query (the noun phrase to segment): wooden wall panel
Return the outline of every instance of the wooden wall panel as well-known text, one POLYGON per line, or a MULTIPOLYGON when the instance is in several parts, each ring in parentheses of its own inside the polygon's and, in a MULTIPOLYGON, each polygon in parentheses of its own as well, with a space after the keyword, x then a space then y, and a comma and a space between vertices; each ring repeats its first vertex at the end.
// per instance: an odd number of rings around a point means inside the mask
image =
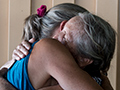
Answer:
MULTIPOLYGON (((118 31, 118 0, 97 0, 96 11, 97 15, 98 15, 110 23, 116 31, 117 33, 118 31)), ((114 56, 114 58, 112 60, 109 72, 109 78, 112 84, 112 85, 114 88, 116 90, 116 82, 117 68, 117 63, 116 65, 117 61, 117 52, 119 52, 120 52, 120 51, 118 51, 117 47, 118 45, 117 41, 116 43, 116 50, 114 56)), ((118 40, 118 35, 117 38, 118 40)))
POLYGON ((118 6, 119 4, 118 9, 118 41, 117 54, 117 73, 116 77, 117 75, 116 80, 116 86, 117 84, 116 90, 120 90, 120 46, 119 48, 120 44, 120 0, 118 0, 118 6))
POLYGON ((52 6, 62 3, 74 3, 74 0, 52 0, 52 6))
POLYGON ((48 10, 49 9, 52 7, 52 0, 32 0, 31 3, 32 10, 31 13, 34 14, 36 13, 37 8, 38 8, 42 5, 46 5, 48 10))
POLYGON ((0 15, 0 66, 2 66, 8 59, 7 55, 8 57, 7 53, 8 49, 8 0, 0 0, 0 10, 1 8, 0 15))
POLYGON ((75 4, 77 4, 85 8, 91 12, 91 13, 95 13, 96 10, 95 6, 96 8, 96 0, 75 0, 75 4))
POLYGON ((118 21, 117 23, 118 17, 118 0, 97 0, 97 1, 96 5, 97 3, 96 11, 97 15, 101 16, 103 18, 109 22, 117 32, 117 28, 118 24, 117 26, 118 21))
POLYGON ((9 29, 9 33, 8 37, 9 36, 8 42, 9 44, 8 43, 9 48, 8 46, 9 50, 8 48, 9 58, 7 59, 11 59, 12 53, 15 48, 21 41, 21 37, 23 29, 23 25, 24 21, 25 18, 30 15, 30 9, 31 11, 30 5, 31 7, 31 1, 29 0, 9 0, 9 24, 8 31, 9 29))

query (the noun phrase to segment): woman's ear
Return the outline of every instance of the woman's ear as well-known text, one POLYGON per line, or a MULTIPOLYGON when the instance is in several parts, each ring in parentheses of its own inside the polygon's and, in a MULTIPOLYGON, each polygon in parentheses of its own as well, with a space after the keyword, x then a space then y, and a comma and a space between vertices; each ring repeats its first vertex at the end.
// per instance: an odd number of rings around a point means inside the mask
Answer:
POLYGON ((82 68, 84 68, 88 65, 94 62, 92 61, 94 60, 91 60, 87 58, 81 58, 81 60, 79 62, 79 66, 82 68))
POLYGON ((90 64, 93 63, 93 60, 89 60, 91 59, 84 58, 84 63, 85 61, 88 66, 90 64))
POLYGON ((61 22, 60 27, 60 31, 62 31, 67 21, 68 20, 65 20, 61 22))

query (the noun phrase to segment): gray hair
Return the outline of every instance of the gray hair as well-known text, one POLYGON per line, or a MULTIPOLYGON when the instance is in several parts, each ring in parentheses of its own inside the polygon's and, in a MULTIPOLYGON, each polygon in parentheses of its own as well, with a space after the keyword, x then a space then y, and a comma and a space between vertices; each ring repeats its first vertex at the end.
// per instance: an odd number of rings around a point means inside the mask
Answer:
POLYGON ((110 65, 110 62, 113 56, 114 51, 115 47, 115 32, 111 26, 105 21, 97 16, 93 15, 89 13, 83 13, 84 12, 88 12, 87 10, 77 5, 68 3, 64 3, 55 6, 46 12, 46 14, 42 17, 40 17, 36 14, 29 16, 25 21, 25 25, 23 35, 23 39, 28 41, 29 39, 34 38, 37 40, 48 37, 51 37, 56 27, 57 28, 59 26, 62 21, 71 19, 72 17, 76 16, 80 12, 82 13, 81 16, 83 20, 83 27, 85 32, 84 32, 85 34, 81 36, 79 35, 78 34, 79 38, 76 39, 76 44, 75 44, 77 48, 76 50, 81 57, 92 59, 94 62, 90 65, 88 65, 85 69, 89 74, 93 74, 97 72, 95 71, 101 71, 99 70, 106 71, 107 71, 110 65))
POLYGON ((77 15, 78 15, 79 12, 88 12, 87 10, 77 5, 69 3, 62 3, 64 4, 59 4, 53 7, 49 10, 46 13, 43 17, 39 17, 37 14, 29 16, 27 19, 26 17, 25 24, 23 35, 23 39, 28 41, 31 38, 36 38, 34 39, 39 40, 46 37, 51 37, 56 27, 57 28, 60 24, 61 22, 65 20, 68 20, 77 15))
POLYGON ((93 63, 85 67, 85 69, 89 74, 93 75, 98 74, 95 72, 99 72, 101 70, 106 72, 109 68, 111 60, 113 56, 115 48, 116 36, 115 37, 116 33, 115 30, 112 28, 110 24, 101 18, 97 16, 90 13, 82 13, 84 14, 79 14, 79 15, 82 19, 83 23, 83 27, 84 33, 81 34, 83 35, 76 35, 78 36, 76 40, 76 50, 79 55, 80 56, 84 58, 90 58, 88 59, 93 60, 93 63))

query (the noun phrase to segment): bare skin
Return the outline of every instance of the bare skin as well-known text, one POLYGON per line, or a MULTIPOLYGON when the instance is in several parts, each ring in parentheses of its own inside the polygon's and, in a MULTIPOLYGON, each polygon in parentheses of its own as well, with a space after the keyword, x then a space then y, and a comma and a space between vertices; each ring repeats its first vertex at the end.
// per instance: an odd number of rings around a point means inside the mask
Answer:
MULTIPOLYGON (((0 71, 0 90, 9 90, 7 89, 14 90, 18 90, 14 87, 3 78, 3 75, 8 71, 7 68, 2 68, 0 71)), ((114 90, 110 83, 109 79, 104 75, 102 73, 101 77, 103 82, 102 83, 102 88, 105 90, 114 90)), ((39 89, 37 90, 64 90, 59 86, 61 85, 53 85, 55 86, 50 86, 39 89)))
MULTIPOLYGON (((3 70, 0 72, 0 88, 1 88, 1 90, 8 90, 8 88, 7 87, 11 88, 11 90, 18 90, 13 87, 12 85, 8 83, 8 82, 1 76, 4 75, 4 73, 6 73, 5 70, 3 70)), ((102 75, 102 77, 101 76, 102 80, 103 80, 102 87, 104 90, 113 90, 112 86, 111 86, 109 79, 106 76, 102 75), (109 83, 106 83, 106 82, 109 82, 109 83), (104 76, 104 77, 103 76, 104 76), (103 77, 103 78, 102 77, 103 77)), ((50 82, 46 82, 47 85, 48 87, 46 87, 46 84, 45 87, 42 88, 38 90, 64 90, 59 85, 50 86, 51 85, 51 81, 53 80, 51 79, 50 82)), ((30 46, 29 43, 28 43, 26 41, 27 45, 26 46, 27 48, 26 49, 28 49, 28 47, 30 48, 30 46), (27 46, 29 46, 27 47, 27 46)), ((24 44, 24 43, 21 43, 24 44)), ((34 41, 33 41, 34 42, 34 41)), ((6 71, 7 71, 7 70, 6 71)), ((90 77, 90 76, 89 76, 90 77)), ((95 81, 94 81, 95 82, 95 81)), ((52 85, 53 85, 53 84, 52 85)))
POLYGON ((33 50, 29 59, 28 66, 28 72, 30 80, 32 84, 35 89, 39 89, 42 88, 45 83, 50 77, 51 76, 56 79, 61 87, 66 90, 100 90, 104 90, 90 77, 89 76, 85 71, 81 70, 77 64, 68 50, 59 42, 55 40, 49 39, 45 39, 43 40, 38 42, 35 46, 33 50), (45 52, 46 54, 46 55, 44 54, 45 52), (33 76, 35 75, 36 77, 33 76), (57 51, 57 55, 56 53, 57 51), (54 48, 51 48, 52 47, 54 48), (53 57, 54 56, 56 57, 53 57), (71 71, 68 71, 69 70, 71 71))
MULTIPOLYGON (((81 89, 88 90, 102 90, 102 89, 88 74, 80 69, 73 58, 68 50, 64 47, 58 44, 58 42, 54 42, 50 40, 50 41, 47 38, 47 41, 42 42, 40 41, 33 50, 33 52, 30 57, 28 65, 28 71, 29 77, 31 81, 31 82, 35 89, 39 89, 44 87, 45 86, 47 81, 51 78, 51 76, 55 78, 63 89, 68 90, 79 90, 77 89, 83 90, 81 89), (48 40, 50 42, 48 44, 48 40), (72 71, 67 71, 70 70, 72 71), (72 84, 74 83, 75 85, 72 84), (54 57, 55 56, 57 57, 54 57), (37 77, 34 77, 35 76, 37 77)), ((61 41, 62 39, 58 37, 58 41, 59 40, 61 41)), ((53 88, 57 88, 58 87, 60 89, 59 85, 53 88)), ((65 39, 69 40, 70 38, 66 36, 67 38, 65 39)), ((62 30, 68 32, 67 29, 66 30, 62 30)), ((50 86, 49 89, 51 88, 50 86)), ((69 35, 68 33, 67 35, 69 35)), ((55 39, 54 41, 56 41, 55 39)), ((64 35, 64 32, 63 33, 64 35)))
POLYGON ((46 88, 38 89, 39 90, 64 90, 59 86, 61 85, 53 85, 55 86, 44 87, 46 88))

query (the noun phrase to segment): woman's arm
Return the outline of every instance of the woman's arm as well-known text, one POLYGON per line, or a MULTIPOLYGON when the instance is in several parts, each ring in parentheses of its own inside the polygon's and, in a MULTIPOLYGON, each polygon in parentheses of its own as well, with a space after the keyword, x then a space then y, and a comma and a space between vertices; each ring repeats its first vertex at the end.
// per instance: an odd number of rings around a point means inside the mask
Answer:
POLYGON ((7 71, 7 68, 2 68, 0 71, 0 90, 18 90, 16 88, 12 86, 9 82, 4 79, 3 76, 7 71))
POLYGON ((107 76, 106 76, 101 73, 102 85, 101 85, 104 90, 114 90, 107 76))

